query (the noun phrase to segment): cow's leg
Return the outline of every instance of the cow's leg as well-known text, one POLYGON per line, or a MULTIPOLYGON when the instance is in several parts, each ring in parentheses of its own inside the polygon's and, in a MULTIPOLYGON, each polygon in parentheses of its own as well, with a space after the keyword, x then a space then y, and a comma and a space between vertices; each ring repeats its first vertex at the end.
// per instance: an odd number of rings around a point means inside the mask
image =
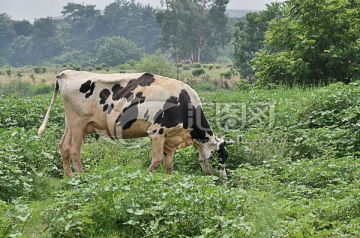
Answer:
POLYGON ((165 141, 165 137, 160 135, 156 135, 151 137, 152 147, 152 160, 151 164, 147 170, 148 172, 152 172, 154 169, 158 168, 162 161, 163 155, 164 145, 165 141))
POLYGON ((165 164, 166 172, 167 174, 171 174, 172 173, 173 161, 173 151, 172 151, 168 149, 164 148, 164 152, 165 164))
POLYGON ((59 144, 59 147, 62 158, 64 171, 65 173, 64 175, 67 177, 71 177, 72 173, 70 163, 70 148, 69 146, 71 142, 70 141, 71 138, 68 130, 67 127, 66 127, 62 138, 59 144))
POLYGON ((80 150, 83 138, 84 133, 83 131, 78 129, 72 130, 67 127, 66 128, 64 134, 61 141, 59 145, 60 150, 63 161, 63 165, 65 172, 65 176, 67 177, 71 177, 72 175, 71 167, 70 163, 70 159, 73 161, 75 168, 76 171, 80 173, 84 171, 83 170, 81 163, 80 156, 80 150))
POLYGON ((70 157, 72 160, 75 167, 75 169, 78 173, 82 173, 83 171, 83 170, 80 157, 81 146, 83 141, 84 134, 84 130, 80 129, 75 129, 77 130, 73 130, 71 134, 71 142, 70 157))

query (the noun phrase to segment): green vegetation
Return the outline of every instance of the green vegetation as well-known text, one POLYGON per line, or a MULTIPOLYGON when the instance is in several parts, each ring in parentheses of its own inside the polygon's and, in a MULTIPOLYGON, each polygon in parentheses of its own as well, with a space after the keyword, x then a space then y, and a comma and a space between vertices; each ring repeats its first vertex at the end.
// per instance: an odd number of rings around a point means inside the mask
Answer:
POLYGON ((244 19, 228 21, 224 14, 228 0, 165 0, 163 9, 155 10, 131 0, 119 0, 108 5, 102 14, 95 6, 70 3, 63 8, 63 20, 48 18, 36 19, 33 24, 27 21, 13 21, 6 13, 0 15, 0 237, 291 237, 360 237, 360 125, 359 38, 359 4, 354 1, 321 0, 316 2, 308 0, 293 0, 268 5, 265 11, 248 13, 244 19), (123 141, 117 141, 89 136, 81 154, 85 174, 76 174, 70 179, 64 179, 61 158, 57 145, 62 135, 64 126, 64 113, 61 100, 56 101, 44 137, 38 138, 37 132, 50 101, 55 75, 65 69, 117 73, 145 71, 179 79, 191 85, 202 99, 205 114, 217 135, 236 141, 235 146, 228 146, 229 158, 226 164, 229 179, 225 182, 214 176, 204 176, 197 161, 197 151, 191 147, 177 151, 174 157, 174 173, 170 176, 165 174, 163 166, 151 174, 145 172, 150 162, 151 151, 149 142, 146 138, 123 141), (233 66, 230 62, 229 31, 233 31, 233 66), (179 62, 195 61, 195 64, 172 64, 175 59, 179 62), (166 57, 155 48, 162 46, 166 52, 166 57), (199 64, 200 59, 212 64, 199 64), (228 46, 220 51, 219 46, 228 46))
POLYGON ((229 177, 225 183, 212 176, 204 176, 196 159, 196 150, 190 147, 178 151, 175 156, 174 172, 172 176, 165 175, 163 167, 151 174, 144 172, 150 162, 150 145, 148 140, 114 141, 104 138, 97 140, 91 137, 83 147, 82 158, 86 173, 63 180, 62 166, 57 144, 61 137, 64 125, 62 102, 58 99, 53 109, 46 133, 41 139, 36 134, 52 95, 42 95, 29 98, 10 95, 0 101, 0 191, 0 236, 49 237, 173 237, 181 236, 200 237, 360 237, 360 205, 358 197, 360 190, 360 167, 358 162, 360 154, 360 104, 360 83, 346 84, 339 83, 323 88, 279 88, 267 90, 250 87, 246 89, 198 91, 203 100, 205 112, 217 134, 237 141, 236 145, 228 148, 230 155, 227 165, 229 177))
POLYGON ((235 40, 234 45, 235 49, 234 54, 235 64, 242 75, 252 81, 256 78, 260 84, 265 85, 270 83, 291 85, 327 85, 334 82, 341 82, 348 83, 358 80, 360 73, 360 43, 360 23, 359 18, 360 10, 358 1, 346 0, 342 1, 334 0, 320 0, 315 2, 311 0, 289 0, 282 4, 276 3, 267 6, 267 10, 257 13, 248 13, 246 19, 237 23, 234 34, 235 40))

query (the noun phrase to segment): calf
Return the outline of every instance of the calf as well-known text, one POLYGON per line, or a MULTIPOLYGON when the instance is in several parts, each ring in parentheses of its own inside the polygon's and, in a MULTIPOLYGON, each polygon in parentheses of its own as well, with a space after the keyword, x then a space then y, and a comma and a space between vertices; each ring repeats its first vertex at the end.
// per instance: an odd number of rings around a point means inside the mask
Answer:
MULTIPOLYGON (((83 141, 88 134, 95 133, 107 136, 113 139, 123 139, 145 137, 150 137, 152 146, 152 161, 147 171, 151 172, 159 166, 163 159, 167 173, 172 174, 173 154, 178 149, 193 145, 199 150, 199 160, 202 170, 207 174, 211 174, 212 170, 209 161, 213 152, 217 153, 220 162, 224 163, 228 156, 224 140, 215 136, 203 112, 199 98, 196 92, 189 86, 177 80, 147 73, 119 74, 95 74, 95 73, 66 70, 57 75, 56 83, 52 99, 44 120, 38 132, 39 136, 44 133, 52 106, 60 89, 62 94, 66 124, 64 134, 59 144, 66 177, 72 175, 70 159, 74 162, 76 172, 83 172, 80 157, 80 151, 83 141)), ((226 176, 225 169, 221 173, 226 176)))

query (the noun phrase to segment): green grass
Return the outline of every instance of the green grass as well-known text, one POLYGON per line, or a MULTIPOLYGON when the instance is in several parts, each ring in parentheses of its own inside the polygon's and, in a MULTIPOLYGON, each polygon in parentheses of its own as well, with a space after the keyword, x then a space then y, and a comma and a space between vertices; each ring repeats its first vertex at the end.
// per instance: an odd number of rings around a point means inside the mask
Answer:
POLYGON ((360 154, 360 130, 359 87, 357 83, 349 85, 338 84, 323 88, 304 89, 300 88, 267 90, 256 89, 227 91, 223 90, 203 91, 199 87, 199 93, 204 105, 205 113, 217 135, 236 140, 237 144, 228 148, 230 156, 227 165, 229 177, 226 183, 213 176, 204 176, 197 161, 197 152, 192 146, 176 152, 174 159, 174 175, 165 175, 163 166, 151 174, 145 173, 150 161, 151 153, 149 140, 112 141, 105 138, 89 138, 88 143, 83 146, 81 154, 85 172, 70 179, 63 179, 62 165, 57 146, 64 126, 62 104, 59 99, 53 109, 49 124, 44 138, 38 138, 36 132, 49 103, 51 95, 38 96, 33 98, 21 98, 10 96, 0 101, 0 148, 0 189, 7 192, 1 194, 0 213, 0 237, 16 236, 27 237, 275 237, 360 237, 360 203, 358 197, 360 193, 360 166, 358 162, 360 154), (228 127, 229 119, 238 117, 238 106, 245 115, 246 123, 238 119, 228 127), (248 121, 256 115, 258 120, 248 121))

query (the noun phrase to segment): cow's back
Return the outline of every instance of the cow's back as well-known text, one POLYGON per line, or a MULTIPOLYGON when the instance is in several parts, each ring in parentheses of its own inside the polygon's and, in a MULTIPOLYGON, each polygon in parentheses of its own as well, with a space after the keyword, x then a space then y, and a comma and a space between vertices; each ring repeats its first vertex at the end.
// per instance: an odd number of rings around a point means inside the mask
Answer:
POLYGON ((95 125, 95 129, 99 134, 103 134, 112 138, 132 138, 148 135, 148 127, 154 127, 158 130, 175 126, 182 123, 187 120, 187 113, 188 103, 197 108, 200 104, 199 98, 195 91, 185 84, 177 80, 147 73, 123 74, 98 74, 81 71, 72 71, 68 70, 61 73, 57 77, 64 101, 64 105, 66 114, 75 114, 79 117, 84 117, 90 124, 95 125))

